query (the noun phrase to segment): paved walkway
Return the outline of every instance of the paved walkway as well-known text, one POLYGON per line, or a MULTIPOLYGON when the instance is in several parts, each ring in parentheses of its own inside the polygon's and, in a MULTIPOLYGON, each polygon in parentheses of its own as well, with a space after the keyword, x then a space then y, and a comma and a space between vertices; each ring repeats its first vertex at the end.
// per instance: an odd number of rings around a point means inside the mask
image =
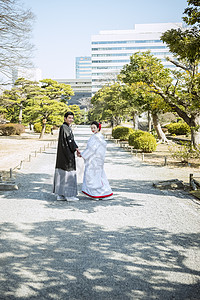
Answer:
MULTIPOLYGON (((56 146, 40 154, 29 163, 26 163, 17 178, 20 187, 18 191, 10 191, 0 195, 1 210, 0 214, 1 226, 1 268, 0 299, 36 299, 41 300, 45 299, 82 300, 118 299, 147 300, 156 299, 195 300, 200 299, 200 254, 199 235, 200 223, 199 202, 186 194, 177 191, 173 192, 156 190, 152 186, 153 182, 162 178, 170 178, 173 172, 165 167, 154 167, 143 164, 138 160, 112 142, 108 141, 108 149, 106 159, 105 170, 114 193, 114 200, 100 201, 87 200, 84 195, 80 195, 80 202, 68 203, 64 201, 57 202, 51 192, 55 162, 56 146)), ((79 147, 83 150, 90 133, 89 128, 79 127, 75 133, 79 147)), ((77 172, 80 192, 84 166, 82 159, 77 158, 77 172)))

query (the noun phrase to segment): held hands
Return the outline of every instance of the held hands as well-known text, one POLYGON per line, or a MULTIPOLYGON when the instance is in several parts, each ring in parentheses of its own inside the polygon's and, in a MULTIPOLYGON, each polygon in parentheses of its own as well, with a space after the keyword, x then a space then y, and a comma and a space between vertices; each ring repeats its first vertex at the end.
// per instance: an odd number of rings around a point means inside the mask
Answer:
POLYGON ((81 154, 79 149, 77 148, 76 150, 78 158, 79 157, 81 157, 81 154))

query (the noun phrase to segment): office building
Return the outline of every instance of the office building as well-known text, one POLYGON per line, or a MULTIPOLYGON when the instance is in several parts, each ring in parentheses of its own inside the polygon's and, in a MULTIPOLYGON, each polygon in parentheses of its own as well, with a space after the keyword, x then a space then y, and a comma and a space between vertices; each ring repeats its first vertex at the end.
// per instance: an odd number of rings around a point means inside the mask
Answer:
POLYGON ((137 52, 141 51, 142 52, 150 50, 153 55, 160 59, 165 67, 174 68, 174 65, 166 60, 166 57, 172 57, 172 55, 169 51, 168 47, 160 40, 160 37, 164 32, 173 28, 175 29, 183 27, 181 23, 154 23, 150 24, 135 24, 135 29, 131 30, 112 30, 100 31, 100 33, 92 36, 92 43, 91 47, 92 59, 92 95, 104 85, 116 81, 117 76, 124 65, 130 63, 130 56, 137 52))
POLYGON ((76 57, 76 78, 79 79, 90 79, 91 77, 91 57, 81 56, 83 57, 76 57))
POLYGON ((86 108, 87 109, 89 108, 91 97, 91 79, 55 79, 57 82, 62 83, 69 85, 70 85, 73 90, 75 95, 71 97, 71 98, 68 102, 69 105, 77 105, 82 109, 86 108))

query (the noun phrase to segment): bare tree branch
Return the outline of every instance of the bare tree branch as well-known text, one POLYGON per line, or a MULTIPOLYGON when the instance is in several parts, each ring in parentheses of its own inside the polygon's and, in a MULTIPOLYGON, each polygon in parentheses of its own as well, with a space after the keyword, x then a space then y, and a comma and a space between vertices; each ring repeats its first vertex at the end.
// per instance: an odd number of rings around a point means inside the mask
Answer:
POLYGON ((32 27, 34 17, 33 13, 29 10, 23 8, 19 0, 0 0, 0 81, 0 85, 5 79, 5 75, 7 78, 11 78, 13 69, 19 67, 31 66, 31 62, 30 59, 32 55, 33 47, 30 41, 31 37, 32 27))

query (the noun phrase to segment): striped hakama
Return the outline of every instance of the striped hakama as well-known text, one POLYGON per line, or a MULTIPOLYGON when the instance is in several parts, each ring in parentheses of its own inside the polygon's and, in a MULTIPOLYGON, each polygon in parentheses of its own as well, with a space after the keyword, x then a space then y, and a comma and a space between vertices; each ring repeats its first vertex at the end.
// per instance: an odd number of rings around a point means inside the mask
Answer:
POLYGON ((65 198, 70 197, 76 197, 77 195, 77 179, 76 172, 75 170, 71 171, 67 171, 60 169, 56 168, 58 169, 55 169, 54 179, 53 192, 58 195, 63 195, 65 198))

